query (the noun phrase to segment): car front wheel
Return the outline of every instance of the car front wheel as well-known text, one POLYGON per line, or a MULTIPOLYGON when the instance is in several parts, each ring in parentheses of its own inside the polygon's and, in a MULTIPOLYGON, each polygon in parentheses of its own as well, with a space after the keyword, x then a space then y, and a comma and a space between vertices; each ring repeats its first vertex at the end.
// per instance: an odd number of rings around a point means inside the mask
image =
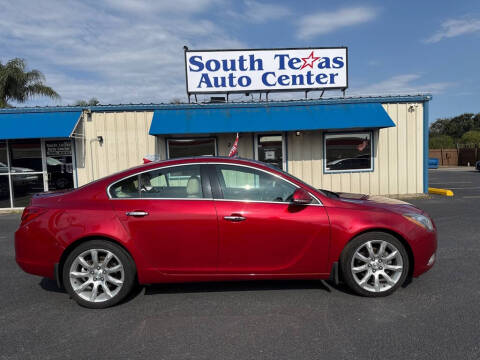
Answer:
POLYGON ((113 243, 101 240, 93 240, 81 244, 70 253, 65 262, 63 268, 63 283, 67 291, 74 300, 81 305, 90 308, 105 308, 116 304, 125 298, 131 291, 134 285, 136 272, 134 263, 129 254, 121 247, 113 243))
POLYGON ((397 288, 403 284, 408 274, 409 264, 409 258, 404 246, 397 238, 389 234, 381 232, 372 232, 363 234, 352 240, 345 248, 340 259, 342 272, 345 281, 350 288, 359 295, 371 297, 375 297, 386 296, 394 292, 397 288))

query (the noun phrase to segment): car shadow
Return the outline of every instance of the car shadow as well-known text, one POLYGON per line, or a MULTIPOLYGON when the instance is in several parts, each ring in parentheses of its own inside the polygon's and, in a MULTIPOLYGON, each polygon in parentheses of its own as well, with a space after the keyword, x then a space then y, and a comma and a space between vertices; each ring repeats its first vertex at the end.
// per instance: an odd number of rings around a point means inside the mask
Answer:
POLYGON ((48 278, 42 278, 39 284, 42 289, 52 292, 62 293, 66 293, 67 292, 63 289, 58 287, 56 281, 48 278))
POLYGON ((145 295, 169 294, 184 293, 219 292, 257 291, 286 290, 300 290, 317 289, 331 293, 331 289, 321 280, 255 280, 253 281, 207 282, 185 283, 174 283, 156 284, 145 286, 145 295))
POLYGON ((344 282, 339 282, 338 284, 331 280, 326 280, 326 283, 332 288, 338 291, 349 295, 356 296, 360 296, 349 288, 344 282))
MULTIPOLYGON (((334 289, 340 292, 350 295, 354 296, 363 297, 352 290, 343 282, 342 281, 337 284, 333 281, 329 280, 326 280, 326 283, 334 289)), ((406 288, 411 284, 413 280, 411 277, 407 277, 404 282, 401 286, 402 288, 406 288)))
MULTIPOLYGON (((256 280, 252 281, 208 282, 182 283, 169 283, 146 285, 136 285, 133 290, 121 303, 127 303, 141 294, 144 289, 144 295, 173 294, 211 292, 227 292, 250 291, 294 290, 302 290, 317 289, 331 293, 332 289, 353 296, 360 296, 351 290, 345 283, 341 282, 338 284, 330 280, 256 280)), ((47 291, 59 293, 66 293, 65 289, 58 287, 56 281, 48 278, 42 278, 39 284, 41 288, 47 291)), ((413 279, 407 278, 401 288, 405 288, 409 286, 413 279)))

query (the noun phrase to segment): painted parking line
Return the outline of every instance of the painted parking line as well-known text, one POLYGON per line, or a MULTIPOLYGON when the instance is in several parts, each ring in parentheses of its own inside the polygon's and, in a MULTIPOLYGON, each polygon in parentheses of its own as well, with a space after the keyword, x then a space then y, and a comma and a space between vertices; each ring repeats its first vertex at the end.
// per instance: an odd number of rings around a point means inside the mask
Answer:
POLYGON ((470 196, 462 196, 462 198, 480 198, 480 195, 472 195, 470 196))
POLYGON ((472 182, 470 181, 462 181, 454 182, 450 182, 446 181, 448 182, 430 182, 429 184, 458 184, 472 184, 472 182))
POLYGON ((472 189, 480 189, 480 187, 448 187, 449 189, 454 190, 460 190, 465 189, 463 190, 472 189))

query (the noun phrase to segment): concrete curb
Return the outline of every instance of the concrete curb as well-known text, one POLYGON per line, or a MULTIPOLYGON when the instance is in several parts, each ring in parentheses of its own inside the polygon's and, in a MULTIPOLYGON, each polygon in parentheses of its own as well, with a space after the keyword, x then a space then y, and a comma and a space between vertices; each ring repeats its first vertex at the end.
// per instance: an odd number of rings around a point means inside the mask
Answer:
POLYGON ((428 190, 430 194, 434 194, 448 196, 454 196, 454 194, 452 190, 446 189, 435 188, 429 187, 428 190))

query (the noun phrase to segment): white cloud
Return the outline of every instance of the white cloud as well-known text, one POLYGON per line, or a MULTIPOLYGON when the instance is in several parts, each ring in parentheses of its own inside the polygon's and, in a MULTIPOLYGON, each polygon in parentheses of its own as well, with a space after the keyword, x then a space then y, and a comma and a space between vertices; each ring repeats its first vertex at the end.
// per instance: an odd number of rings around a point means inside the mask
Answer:
POLYGON ((417 74, 403 74, 401 75, 397 75, 377 83, 361 87, 353 88, 349 90, 349 95, 374 95, 397 94, 434 93, 432 94, 440 93, 450 87, 454 86, 454 84, 447 82, 440 82, 422 83, 418 81, 422 79, 421 75, 417 74))
MULTIPOLYGON (((25 58, 29 67, 41 70, 46 76, 48 85, 52 86, 62 97, 61 104, 68 104, 80 99, 95 97, 104 103, 157 102, 168 101, 175 97, 186 100, 185 87, 183 45, 195 48, 239 48, 248 46, 226 32, 220 25, 213 22, 204 14, 217 4, 217 0, 177 0, 173 2, 157 1, 138 2, 133 0, 124 2, 110 0, 106 2, 45 1, 19 0, 5 4, 0 15, 0 62, 15 57, 25 58)), ((45 99, 36 99, 28 104, 45 104, 45 99)))
POLYGON ((251 0, 247 0, 243 3, 245 3, 246 10, 243 16, 248 20, 255 23, 262 23, 282 18, 286 16, 290 13, 290 10, 286 7, 277 4, 273 4, 263 3, 251 0))
POLYGON ((220 1, 216 0, 179 0, 171 1, 149 0, 106 0, 106 3, 112 8, 120 11, 124 11, 130 13, 134 13, 154 15, 161 15, 167 13, 196 13, 205 11, 209 7, 220 1))
POLYGON ((469 19, 465 18, 463 19, 451 19, 444 21, 441 25, 441 29, 434 34, 430 37, 424 40, 424 42, 431 43, 435 43, 440 41, 446 38, 451 38, 466 34, 472 33, 480 31, 480 19, 469 19))
POLYGON ((300 39, 305 39, 335 31, 341 28, 348 27, 368 22, 376 18, 378 14, 378 10, 375 8, 358 6, 358 7, 344 8, 329 12, 319 12, 305 16, 300 19, 297 35, 300 39))

